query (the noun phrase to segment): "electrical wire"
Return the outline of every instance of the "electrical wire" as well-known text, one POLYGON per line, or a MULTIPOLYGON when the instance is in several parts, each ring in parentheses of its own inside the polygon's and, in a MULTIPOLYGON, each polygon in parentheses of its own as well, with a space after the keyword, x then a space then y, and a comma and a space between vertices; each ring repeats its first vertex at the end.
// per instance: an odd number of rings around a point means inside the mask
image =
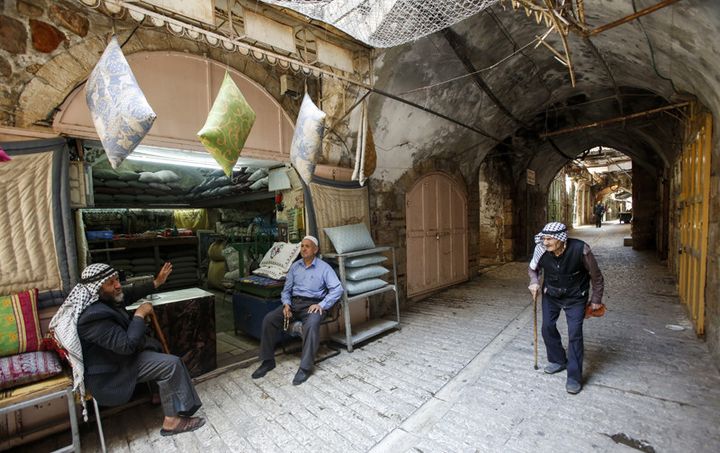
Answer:
MULTIPOLYGON (((656 64, 654 48, 647 32, 639 17, 636 19, 647 41, 650 52, 652 66, 657 76, 664 80, 669 82, 673 91, 675 95, 679 94, 676 88, 672 79, 662 75, 659 71, 656 64)), ((632 0, 632 4, 634 12, 637 13, 636 0, 632 0)))

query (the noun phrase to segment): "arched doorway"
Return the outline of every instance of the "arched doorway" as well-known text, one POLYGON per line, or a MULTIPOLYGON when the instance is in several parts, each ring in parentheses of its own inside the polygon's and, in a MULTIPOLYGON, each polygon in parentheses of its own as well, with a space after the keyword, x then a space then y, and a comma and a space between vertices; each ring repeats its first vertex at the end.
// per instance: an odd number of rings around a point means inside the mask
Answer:
POLYGON ((423 176, 406 195, 407 243, 407 297, 415 296, 467 280, 468 276, 467 209, 467 195, 458 183, 443 173, 436 172, 423 176))

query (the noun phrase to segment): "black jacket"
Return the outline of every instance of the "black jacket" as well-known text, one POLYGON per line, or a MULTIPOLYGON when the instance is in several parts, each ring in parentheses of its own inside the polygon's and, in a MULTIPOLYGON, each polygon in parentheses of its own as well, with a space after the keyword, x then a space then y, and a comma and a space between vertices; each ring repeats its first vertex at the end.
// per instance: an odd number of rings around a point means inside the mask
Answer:
MULTIPOLYGON (((140 352, 146 349, 161 351, 159 343, 145 335, 146 327, 145 321, 129 312, 123 307, 117 307, 98 301, 86 309, 79 318, 77 328, 82 347, 85 372, 85 386, 101 405, 110 406, 123 404, 130 400, 137 382, 137 358, 140 352)), ((125 304, 130 305, 153 291, 153 283, 144 284, 124 289, 125 304)))

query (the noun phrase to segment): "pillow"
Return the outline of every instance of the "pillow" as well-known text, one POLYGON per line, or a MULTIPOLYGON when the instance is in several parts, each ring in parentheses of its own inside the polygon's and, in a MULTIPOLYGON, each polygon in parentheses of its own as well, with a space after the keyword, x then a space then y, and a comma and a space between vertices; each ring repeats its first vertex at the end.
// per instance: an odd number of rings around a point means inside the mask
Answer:
POLYGON ((12 356, 0 358, 0 389, 7 389, 21 385, 39 381, 58 374, 62 372, 62 366, 57 354, 52 351, 36 351, 12 355, 12 356))
POLYGON ((116 173, 119 180, 131 182, 132 181, 137 181, 139 178, 139 174, 132 171, 120 171, 116 173))
POLYGON ((239 255, 238 250, 231 246, 228 246, 223 249, 222 253, 224 257, 229 271, 234 271, 239 269, 239 255))
POLYGON ((224 79, 204 126, 197 134, 201 142, 222 168, 227 176, 231 176, 237 160, 254 123, 256 115, 227 71, 224 79))
POLYGON ((276 280, 281 280, 286 279, 287 271, 283 272, 279 268, 275 267, 261 267, 252 271, 253 274, 262 276, 270 278, 276 280))
POLYGON ((357 281, 372 278, 379 277, 389 272, 389 270, 382 266, 376 265, 368 265, 370 266, 351 268, 346 268, 346 279, 348 280, 357 281))
POLYGON ((299 243, 295 244, 283 242, 275 242, 265 255, 260 263, 260 268, 275 268, 286 274, 293 262, 300 252, 301 244, 299 243))
POLYGON ((118 173, 108 169, 93 169, 92 175, 94 179, 100 179, 105 180, 118 179, 119 177, 118 173))
POLYGON ((37 308, 38 290, 33 289, 14 294, 0 297, 0 357, 39 350, 42 340, 37 308))
POLYGON ((357 281, 346 281, 346 289, 349 295, 359 294, 381 288, 388 284, 386 282, 377 278, 368 279, 357 281))
POLYGON ((249 186, 250 190, 256 191, 266 187, 268 187, 269 180, 269 176, 265 176, 265 177, 256 181, 249 186))
POLYGON ((162 182, 159 176, 152 172, 141 172, 138 178, 140 182, 150 183, 151 182, 158 183, 162 182))
POLYGON ((166 183, 175 182, 181 179, 174 171, 168 170, 160 170, 153 173, 159 178, 159 182, 166 183))
POLYGON ((376 247, 364 223, 360 223, 329 228, 324 228, 325 232, 331 241, 337 253, 346 253, 360 250, 371 249, 376 247))
POLYGON ((97 132, 111 165, 115 169, 136 148, 151 128, 156 116, 142 92, 124 56, 115 36, 113 36, 103 54, 87 80, 86 87, 86 101, 97 132))
POLYGON ((296 123, 290 150, 290 158, 293 165, 296 170, 305 183, 309 183, 315 168, 317 157, 322 152, 322 142, 324 131, 324 122, 326 114, 316 107, 310 98, 306 93, 302 102, 296 123))
POLYGON ((248 179, 249 181, 254 182, 268 176, 268 173, 266 169, 258 169, 249 176, 248 179))
POLYGON ((367 255, 348 258, 344 260, 344 264, 346 268, 351 268, 367 266, 368 265, 381 263, 387 260, 386 256, 379 254, 375 254, 371 255, 367 255))

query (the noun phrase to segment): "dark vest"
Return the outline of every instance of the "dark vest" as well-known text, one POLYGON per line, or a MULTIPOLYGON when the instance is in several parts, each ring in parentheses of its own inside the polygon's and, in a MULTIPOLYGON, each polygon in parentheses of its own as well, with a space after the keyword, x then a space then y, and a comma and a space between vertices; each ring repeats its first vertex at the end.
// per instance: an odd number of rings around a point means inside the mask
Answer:
POLYGON ((539 268, 543 269, 544 278, 543 289, 543 295, 548 297, 564 305, 570 305, 581 302, 587 302, 589 294, 590 276, 583 262, 584 241, 575 239, 568 239, 563 253, 558 258, 553 252, 545 252, 539 261, 539 268))

